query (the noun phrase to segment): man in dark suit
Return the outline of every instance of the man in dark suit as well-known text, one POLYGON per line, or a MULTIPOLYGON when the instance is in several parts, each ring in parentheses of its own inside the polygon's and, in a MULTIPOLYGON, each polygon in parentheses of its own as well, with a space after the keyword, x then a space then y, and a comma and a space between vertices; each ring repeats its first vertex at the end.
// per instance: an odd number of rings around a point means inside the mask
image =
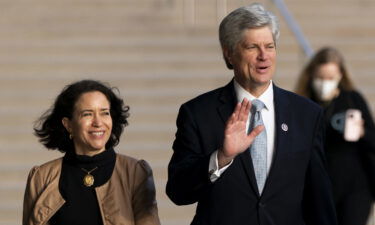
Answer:
POLYGON ((324 164, 322 116, 322 110, 311 101, 279 88, 272 81, 276 64, 276 43, 279 33, 276 18, 259 3, 237 9, 230 14, 220 23, 219 35, 225 61, 228 67, 234 71, 234 79, 227 85, 194 98, 181 106, 177 120, 178 128, 173 146, 174 152, 169 165, 168 181, 166 191, 171 200, 179 206, 198 202, 196 214, 191 224, 219 225, 336 225, 336 220, 329 179, 326 173, 324 164))

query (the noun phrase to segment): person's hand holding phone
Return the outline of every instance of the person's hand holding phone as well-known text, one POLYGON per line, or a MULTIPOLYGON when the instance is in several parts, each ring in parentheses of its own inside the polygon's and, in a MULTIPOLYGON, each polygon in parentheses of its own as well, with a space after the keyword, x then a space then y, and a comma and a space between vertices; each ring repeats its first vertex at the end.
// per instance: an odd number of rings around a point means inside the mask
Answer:
POLYGON ((359 140, 360 138, 364 136, 364 121, 362 118, 361 111, 357 109, 348 109, 346 112, 345 119, 344 138, 346 141, 351 142, 355 142, 359 140))

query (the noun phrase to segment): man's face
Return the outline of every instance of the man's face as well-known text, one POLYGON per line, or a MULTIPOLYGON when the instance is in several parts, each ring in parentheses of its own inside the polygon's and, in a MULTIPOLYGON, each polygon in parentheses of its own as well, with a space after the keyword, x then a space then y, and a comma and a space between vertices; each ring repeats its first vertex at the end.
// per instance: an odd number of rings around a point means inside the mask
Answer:
POLYGON ((276 52, 275 45, 270 28, 268 27, 264 27, 253 29, 248 29, 244 31, 242 40, 238 43, 233 52, 227 54, 228 60, 233 66, 235 78, 238 83, 247 90, 257 89, 258 90, 265 90, 267 87, 275 72, 276 62, 276 52))

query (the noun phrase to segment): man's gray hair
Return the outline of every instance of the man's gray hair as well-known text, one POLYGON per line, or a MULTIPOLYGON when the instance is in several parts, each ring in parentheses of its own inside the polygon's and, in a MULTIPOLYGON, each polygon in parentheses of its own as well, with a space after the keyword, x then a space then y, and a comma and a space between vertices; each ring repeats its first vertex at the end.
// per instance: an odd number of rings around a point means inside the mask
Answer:
MULTIPOLYGON (((275 45, 279 35, 279 25, 276 16, 272 13, 264 8, 261 4, 257 3, 253 3, 253 4, 246 6, 241 7, 233 11, 224 18, 221 23, 219 29, 219 38, 222 49, 225 49, 231 52, 235 49, 236 45, 242 40, 243 36, 243 32, 247 29, 259 28, 267 26, 271 29, 272 34, 275 45)), ((232 67, 224 56, 226 62, 229 69, 233 69, 232 67)))

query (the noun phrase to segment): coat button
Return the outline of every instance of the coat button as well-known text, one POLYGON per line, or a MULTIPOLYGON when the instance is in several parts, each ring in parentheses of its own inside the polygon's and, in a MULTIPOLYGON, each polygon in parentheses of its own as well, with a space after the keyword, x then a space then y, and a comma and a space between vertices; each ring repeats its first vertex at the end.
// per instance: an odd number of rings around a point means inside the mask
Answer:
POLYGON ((258 204, 259 209, 260 208, 264 208, 266 205, 264 203, 260 202, 258 204))

